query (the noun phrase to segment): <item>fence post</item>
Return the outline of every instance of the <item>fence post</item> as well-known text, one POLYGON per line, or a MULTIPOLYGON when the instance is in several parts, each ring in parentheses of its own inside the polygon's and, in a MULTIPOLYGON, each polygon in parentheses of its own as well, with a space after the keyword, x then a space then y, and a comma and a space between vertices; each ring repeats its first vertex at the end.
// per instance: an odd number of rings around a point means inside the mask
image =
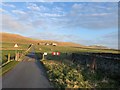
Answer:
POLYGON ((91 69, 93 73, 94 73, 97 68, 96 61, 96 57, 93 57, 93 61, 91 65, 91 69))
POLYGON ((10 60, 10 52, 8 55, 8 63, 10 60))
POLYGON ((43 56, 42 60, 44 60, 45 59, 44 54, 43 52, 43 56))
POLYGON ((17 56, 17 52, 15 55, 15 59, 17 62, 18 57, 17 56))
POLYGON ((17 54, 19 60, 20 57, 19 52, 17 54))

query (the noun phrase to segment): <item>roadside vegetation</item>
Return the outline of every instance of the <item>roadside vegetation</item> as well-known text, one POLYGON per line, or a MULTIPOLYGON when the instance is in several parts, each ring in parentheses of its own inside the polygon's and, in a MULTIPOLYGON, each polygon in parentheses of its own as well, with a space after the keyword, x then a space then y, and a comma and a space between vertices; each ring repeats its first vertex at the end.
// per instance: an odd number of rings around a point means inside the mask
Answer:
POLYGON ((92 87, 89 83, 88 81, 84 81, 82 74, 77 70, 73 67, 71 66, 69 66, 63 63, 56 61, 51 60, 47 61, 48 60, 42 60, 42 61, 45 66, 47 70, 48 76, 50 81, 53 83, 54 87, 59 88, 92 88, 92 87))
POLYGON ((89 68, 83 65, 81 65, 78 63, 77 63, 70 61, 70 55, 71 53, 88 52, 103 52, 114 53, 118 53, 118 51, 110 50, 97 50, 99 51, 91 50, 93 49, 87 51, 87 49, 77 49, 73 47, 61 47, 55 46, 57 47, 51 46, 38 46, 36 47, 35 48, 37 57, 40 59, 38 60, 42 59, 42 53, 46 52, 48 53, 46 57, 45 55, 45 60, 41 60, 41 61, 45 67, 47 71, 48 76, 50 81, 54 86, 54 87, 61 88, 114 88, 119 87, 119 81, 118 81, 107 76, 106 75, 106 74, 99 70, 96 70, 93 74, 89 68), (53 56, 52 54, 53 50, 55 52, 60 52, 60 56, 53 56))
POLYGON ((8 54, 10 54, 10 59, 13 60, 15 59, 15 54, 16 52, 23 53, 25 51, 21 50, 16 50, 18 51, 14 50, 2 50, 1 54, 2 52, 1 56, 2 54, 2 59, 0 61, 2 64, 8 61, 8 54))
POLYGON ((4 64, 3 63, 7 62, 8 58, 8 55, 9 53, 11 58, 9 59, 13 60, 15 57, 15 53, 17 52, 18 54, 18 52, 22 54, 25 50, 27 50, 30 44, 23 44, 19 43, 21 44, 17 43, 18 44, 18 48, 16 48, 14 47, 15 43, 13 43, 3 42, 2 44, 2 48, 1 46, 2 50, 0 50, 1 57, 0 62, 0 63, 4 64))
POLYGON ((13 61, 9 62, 6 66, 5 64, 2 68, 0 68, 1 73, 0 71, 0 76, 3 75, 10 70, 16 65, 20 62, 17 61, 13 61))
POLYGON ((100 72, 99 70, 94 73, 93 73, 87 68, 81 65, 73 63, 69 61, 65 60, 64 61, 58 60, 41 60, 41 61, 44 65, 47 71, 48 76, 50 81, 54 86, 54 87, 59 88, 114 88, 119 87, 119 82, 116 81, 110 78, 107 78, 104 73, 100 72))

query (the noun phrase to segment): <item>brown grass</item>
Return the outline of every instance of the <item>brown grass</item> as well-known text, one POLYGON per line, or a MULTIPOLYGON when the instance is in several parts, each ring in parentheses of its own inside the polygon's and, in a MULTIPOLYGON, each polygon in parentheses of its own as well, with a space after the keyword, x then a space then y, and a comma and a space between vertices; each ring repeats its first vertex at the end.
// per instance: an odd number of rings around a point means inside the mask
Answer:
POLYGON ((37 40, 30 38, 22 36, 16 34, 4 33, 0 33, 0 36, 2 36, 2 39, 0 39, 1 42, 4 43, 13 43, 26 44, 30 44, 45 43, 53 43, 53 42, 58 44, 58 46, 68 46, 75 47, 78 48, 76 47, 80 48, 93 49, 109 49, 107 47, 101 46, 94 46, 96 45, 91 46, 87 46, 74 43, 70 42, 61 42, 49 40, 37 40))
POLYGON ((24 36, 21 36, 16 34, 10 34, 10 33, 0 33, 0 36, 2 36, 2 39, 0 41, 4 43, 4 42, 7 42, 7 43, 22 43, 22 44, 25 43, 26 44, 26 43, 33 43, 33 44, 37 44, 37 43, 51 43, 54 42, 57 43, 59 46, 73 46, 73 47, 83 47, 83 45, 72 43, 71 42, 57 42, 57 41, 50 41, 50 40, 36 40, 31 38, 25 37, 24 36), (1 41, 2 40, 2 41, 1 41))

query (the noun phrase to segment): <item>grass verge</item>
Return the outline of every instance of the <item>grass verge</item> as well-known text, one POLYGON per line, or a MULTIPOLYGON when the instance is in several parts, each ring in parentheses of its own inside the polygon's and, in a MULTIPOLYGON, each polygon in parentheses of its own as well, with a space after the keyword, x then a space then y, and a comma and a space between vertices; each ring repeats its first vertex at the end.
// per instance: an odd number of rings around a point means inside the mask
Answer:
POLYGON ((13 67, 19 63, 18 61, 12 61, 10 62, 6 65, 1 68, 0 69, 1 73, 0 71, 0 76, 3 75, 13 68, 13 67))
POLYGON ((42 60, 41 62, 44 64, 47 70, 48 76, 50 81, 53 83, 54 87, 59 88, 92 88, 92 87, 89 83, 88 81, 84 81, 82 74, 76 70, 76 69, 65 64, 58 61, 50 60, 42 60))
POLYGON ((42 64, 43 63, 46 68, 48 76, 50 81, 54 86, 54 87, 59 88, 118 88, 119 86, 119 82, 114 79, 111 78, 106 76, 106 75, 99 70, 97 70, 93 73, 92 74, 91 70, 86 67, 85 66, 73 63, 67 60, 62 61, 60 60, 41 60, 42 64))

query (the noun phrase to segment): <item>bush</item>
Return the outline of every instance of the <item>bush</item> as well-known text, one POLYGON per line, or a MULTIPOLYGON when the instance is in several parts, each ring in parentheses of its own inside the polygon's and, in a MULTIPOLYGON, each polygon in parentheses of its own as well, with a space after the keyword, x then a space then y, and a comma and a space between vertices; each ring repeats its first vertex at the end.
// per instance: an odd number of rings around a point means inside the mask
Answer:
POLYGON ((84 81, 82 74, 76 70, 76 69, 69 66, 63 63, 61 63, 57 61, 49 60, 42 60, 42 62, 45 66, 46 67, 49 78, 49 79, 53 84, 56 88, 91 88, 91 85, 87 82, 89 81, 84 81))

